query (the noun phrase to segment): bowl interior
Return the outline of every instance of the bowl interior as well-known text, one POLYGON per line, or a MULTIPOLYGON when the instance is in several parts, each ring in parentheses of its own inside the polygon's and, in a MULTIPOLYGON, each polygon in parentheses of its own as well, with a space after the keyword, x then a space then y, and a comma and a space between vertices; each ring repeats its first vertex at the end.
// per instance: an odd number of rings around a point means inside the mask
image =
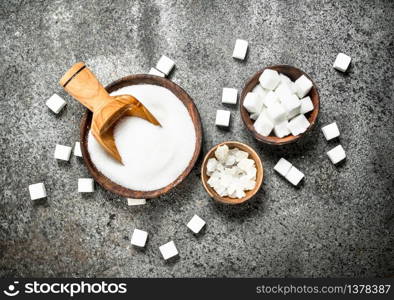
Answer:
POLYGON ((245 125, 248 129, 254 136, 258 140, 265 143, 275 145, 280 145, 287 144, 293 142, 297 140, 313 128, 317 120, 320 104, 320 100, 317 88, 315 84, 309 75, 299 69, 292 66, 284 65, 276 65, 267 67, 259 71, 250 78, 247 82, 241 94, 240 101, 240 111, 242 119, 245 125), (306 131, 302 134, 295 136, 291 135, 281 138, 271 135, 267 137, 259 134, 255 129, 253 125, 255 121, 250 118, 248 111, 244 108, 243 104, 246 94, 251 91, 259 82, 259 78, 265 69, 272 69, 277 71, 289 77, 293 82, 297 79, 302 75, 304 75, 312 81, 313 85, 312 89, 308 94, 314 106, 314 110, 306 114, 305 115, 310 123, 310 125, 306 131))
POLYGON ((126 188, 113 182, 99 171, 92 162, 87 147, 87 141, 92 119, 92 114, 88 109, 82 117, 80 128, 81 142, 81 148, 84 161, 90 173, 95 180, 97 182, 106 189, 114 193, 124 197, 135 198, 155 198, 167 192, 185 179, 192 169, 199 155, 201 149, 202 135, 202 127, 198 111, 193 101, 187 93, 181 88, 170 80, 156 76, 144 74, 138 74, 122 78, 110 84, 105 89, 110 93, 127 86, 141 84, 149 84, 161 86, 167 88, 177 96, 180 101, 182 101, 188 111, 194 125, 196 137, 196 141, 193 156, 186 169, 179 175, 177 179, 168 185, 160 189, 149 191, 139 191, 126 188))
POLYGON ((220 202, 228 204, 239 204, 244 202, 248 200, 255 195, 262 185, 264 172, 262 163, 260 158, 258 154, 250 147, 245 144, 239 142, 233 141, 229 141, 217 145, 210 149, 206 155, 202 164, 201 169, 201 177, 203 185, 206 190, 211 197, 220 202), (254 189, 245 192, 246 196, 240 199, 228 197, 223 197, 216 193, 216 192, 207 182, 209 178, 206 171, 206 166, 209 159, 214 157, 217 148, 223 145, 227 145, 230 149, 235 147, 241 150, 245 151, 249 153, 249 157, 255 161, 256 169, 257 169, 256 176, 256 184, 254 189))

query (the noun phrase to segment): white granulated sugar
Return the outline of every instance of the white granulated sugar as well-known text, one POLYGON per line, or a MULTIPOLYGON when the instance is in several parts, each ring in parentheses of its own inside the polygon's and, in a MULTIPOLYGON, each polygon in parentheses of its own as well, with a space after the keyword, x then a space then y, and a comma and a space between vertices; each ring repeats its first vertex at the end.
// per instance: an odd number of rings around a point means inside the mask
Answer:
POLYGON ((127 188, 144 191, 149 191, 163 188, 175 180, 187 167, 194 153, 196 139, 194 125, 186 108, 180 100, 168 89, 154 85, 140 85, 127 86, 111 94, 116 95, 128 94, 132 95, 145 105, 161 124, 162 127, 156 126, 138 117, 123 117, 114 128, 115 143, 123 161, 123 165, 119 163, 106 152, 90 133, 88 140, 88 150, 92 161, 99 171, 114 182, 127 188))

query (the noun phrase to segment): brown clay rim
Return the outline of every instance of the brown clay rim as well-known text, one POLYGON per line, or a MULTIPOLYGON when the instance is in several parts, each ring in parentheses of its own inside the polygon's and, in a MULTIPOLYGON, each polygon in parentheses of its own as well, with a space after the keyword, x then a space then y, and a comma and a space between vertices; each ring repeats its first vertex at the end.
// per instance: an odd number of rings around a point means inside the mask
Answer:
POLYGON ((201 179, 204 187, 208 194, 217 201, 222 203, 235 205, 236 204, 240 204, 248 200, 254 196, 258 191, 261 187, 263 180, 264 174, 263 165, 261 160, 259 156, 254 149, 247 145, 243 143, 235 141, 227 141, 214 146, 209 151, 205 156, 201 168, 201 179), (209 178, 206 171, 206 167, 208 159, 212 158, 217 148, 223 145, 227 145, 230 149, 235 147, 241 150, 248 152, 250 156, 255 162, 257 171, 256 174, 256 184, 253 190, 245 192, 246 196, 240 199, 228 197, 223 197, 216 193, 216 192, 207 182, 209 178))
POLYGON ((269 66, 255 73, 247 82, 241 93, 239 108, 243 122, 247 128, 258 141, 272 145, 282 145, 291 143, 296 141, 309 132, 316 124, 319 112, 320 104, 320 99, 317 87, 309 75, 297 68, 287 65, 276 65, 272 66, 269 66), (304 75, 312 81, 313 87, 307 96, 309 96, 314 106, 314 110, 306 114, 306 116, 310 123, 310 125, 306 131, 300 135, 295 136, 291 135, 281 138, 271 135, 266 137, 258 134, 253 125, 254 121, 250 119, 249 114, 243 106, 244 99, 247 93, 252 91, 259 81, 259 78, 265 69, 270 69, 275 70, 287 76, 293 81, 297 79, 302 75, 304 75))
POLYGON ((92 118, 92 114, 88 109, 83 115, 80 126, 81 146, 84 162, 93 178, 105 189, 124 197, 135 198, 155 198, 166 193, 184 180, 190 172, 194 166, 201 150, 202 136, 202 128, 199 113, 192 99, 181 87, 169 80, 161 77, 145 74, 137 74, 124 77, 109 84, 105 89, 110 93, 127 86, 141 84, 149 84, 161 86, 168 89, 176 95, 183 103, 188 111, 194 125, 196 137, 195 149, 192 158, 187 167, 177 179, 163 188, 151 191, 140 191, 129 189, 115 183, 96 169, 95 165, 92 162, 87 147, 87 140, 92 118))

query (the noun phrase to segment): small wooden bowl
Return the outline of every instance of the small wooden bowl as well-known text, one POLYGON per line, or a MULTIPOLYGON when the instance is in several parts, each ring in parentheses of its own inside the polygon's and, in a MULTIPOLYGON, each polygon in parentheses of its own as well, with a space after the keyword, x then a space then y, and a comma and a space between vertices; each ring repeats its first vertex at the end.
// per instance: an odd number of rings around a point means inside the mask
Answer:
POLYGON ((242 119, 247 128, 258 141, 272 145, 282 145, 294 142, 302 137, 314 127, 317 121, 320 105, 320 99, 317 87, 309 75, 297 68, 287 65, 273 65, 265 68, 259 71, 250 78, 243 89, 241 95, 239 107, 242 119), (259 82, 259 78, 265 69, 270 69, 275 70, 289 77, 293 82, 302 75, 304 75, 312 81, 313 85, 312 89, 308 94, 314 106, 314 110, 306 114, 306 116, 310 123, 310 125, 304 133, 296 136, 291 135, 281 138, 272 135, 268 136, 263 136, 258 133, 253 126, 254 122, 250 117, 248 111, 244 108, 243 104, 246 94, 251 91, 259 82))
POLYGON ((233 141, 228 141, 219 144, 210 149, 208 153, 205 156, 201 168, 201 179, 204 187, 207 192, 211 197, 220 202, 227 204, 240 204, 248 200, 254 196, 258 191, 262 185, 264 172, 263 167, 261 160, 259 156, 252 148, 245 144, 239 142, 233 141), (210 158, 214 157, 216 149, 223 145, 227 145, 231 149, 235 147, 239 149, 249 153, 249 157, 255 161, 256 169, 257 169, 256 176, 256 184, 254 189, 245 192, 245 197, 238 199, 239 198, 224 197, 220 196, 207 182, 209 178, 206 171, 206 167, 207 163, 210 158))
POLYGON ((92 113, 87 109, 82 118, 80 126, 81 146, 84 162, 93 178, 104 188, 114 193, 124 197, 133 198, 146 198, 144 199, 155 198, 166 193, 184 180, 193 168, 201 150, 202 136, 202 127, 198 111, 191 97, 180 87, 171 81, 161 77, 145 74, 137 74, 124 77, 106 86, 106 90, 110 93, 127 86, 141 84, 149 84, 161 86, 168 89, 178 97, 180 101, 182 101, 189 113, 195 128, 196 141, 193 156, 187 167, 179 176, 176 180, 163 188, 151 191, 139 191, 126 188, 113 182, 99 171, 97 169, 91 160, 87 147, 88 135, 90 129, 92 118, 92 113))

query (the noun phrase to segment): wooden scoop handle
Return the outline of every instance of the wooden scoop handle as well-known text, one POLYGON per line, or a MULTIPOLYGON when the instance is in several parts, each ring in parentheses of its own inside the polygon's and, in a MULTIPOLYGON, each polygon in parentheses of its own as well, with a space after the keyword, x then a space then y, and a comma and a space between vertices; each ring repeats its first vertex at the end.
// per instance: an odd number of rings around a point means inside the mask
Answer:
POLYGON ((103 105, 107 103, 113 99, 111 97, 95 76, 86 66, 84 62, 78 62, 71 67, 64 75, 59 82, 68 93, 91 111, 93 112, 103 105))

